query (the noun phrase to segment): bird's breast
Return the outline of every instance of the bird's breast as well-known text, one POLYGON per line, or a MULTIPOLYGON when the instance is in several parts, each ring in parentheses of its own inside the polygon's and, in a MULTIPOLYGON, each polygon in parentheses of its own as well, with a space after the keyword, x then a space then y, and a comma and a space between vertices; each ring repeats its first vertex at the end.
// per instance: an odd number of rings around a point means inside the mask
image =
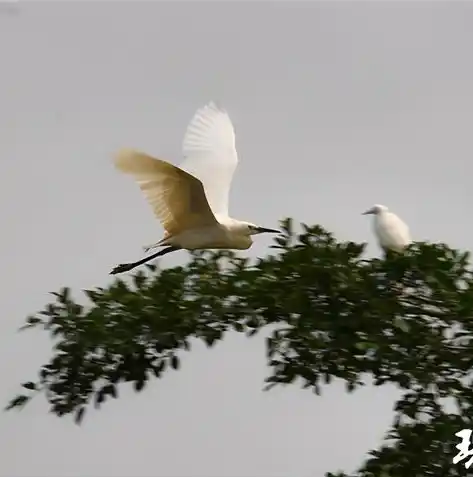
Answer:
POLYGON ((409 232, 406 225, 402 221, 392 214, 384 214, 375 220, 375 232, 378 238, 380 245, 384 248, 396 250, 401 250, 410 243, 410 239, 409 232))

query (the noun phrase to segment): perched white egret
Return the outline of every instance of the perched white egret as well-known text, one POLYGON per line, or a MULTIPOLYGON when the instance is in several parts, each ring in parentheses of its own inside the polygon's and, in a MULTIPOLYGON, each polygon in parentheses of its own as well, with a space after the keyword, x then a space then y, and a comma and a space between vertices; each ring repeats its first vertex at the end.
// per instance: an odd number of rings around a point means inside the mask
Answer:
POLYGON ((363 213, 363 215, 374 214, 374 231, 380 246, 386 252, 390 250, 401 252, 405 247, 411 243, 411 239, 408 226, 395 214, 389 211, 387 207, 382 205, 374 205, 372 208, 363 213))
POLYGON ((115 165, 120 171, 130 174, 134 177, 164 229, 164 236, 160 241, 145 248, 145 252, 154 248, 167 246, 158 252, 139 261, 119 265, 112 270, 111 274, 123 273, 157 257, 181 249, 193 250, 200 249, 248 249, 252 244, 252 235, 266 232, 279 233, 278 230, 261 227, 249 222, 237 220, 228 216, 229 192, 233 175, 238 162, 233 125, 226 111, 211 102, 196 112, 188 126, 183 142, 184 162, 178 167, 135 150, 125 149, 119 152, 115 158, 115 165))

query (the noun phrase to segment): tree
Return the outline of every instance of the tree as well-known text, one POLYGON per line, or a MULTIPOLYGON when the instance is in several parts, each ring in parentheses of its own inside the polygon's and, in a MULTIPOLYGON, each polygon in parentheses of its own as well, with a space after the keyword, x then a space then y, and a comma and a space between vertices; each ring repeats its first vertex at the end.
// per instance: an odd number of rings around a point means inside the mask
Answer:
POLYGON ((473 360, 473 275, 468 263, 469 254, 453 250, 443 244, 414 243, 402 254, 389 254, 383 259, 363 260, 364 243, 340 242, 319 226, 308 227, 302 223, 303 233, 294 234, 290 218, 282 222, 282 234, 276 238, 275 253, 253 263, 230 252, 194 252, 187 266, 159 270, 152 265, 133 274, 129 284, 118 278, 110 287, 84 291, 91 302, 87 308, 73 301, 67 288, 62 289, 40 314, 28 318, 24 328, 42 327, 56 339, 52 359, 40 368, 38 380, 22 384, 29 392, 13 398, 7 409, 21 407, 36 393, 43 390, 55 415, 73 414, 80 424, 88 405, 99 406, 111 397, 117 398, 119 382, 131 381, 137 391, 143 390, 148 380, 180 366, 178 350, 189 350, 191 338, 201 339, 210 347, 231 330, 253 335, 268 325, 277 325, 266 340, 268 363, 272 373, 266 380, 266 389, 280 384, 299 383, 318 394, 335 376, 345 380, 348 393, 372 380, 375 386, 394 382, 404 392, 396 405, 393 423, 379 449, 373 451, 355 475, 363 477, 454 477, 468 474, 464 461, 455 465, 451 461, 457 453, 455 433, 473 426, 470 415, 473 405, 471 371, 473 360))

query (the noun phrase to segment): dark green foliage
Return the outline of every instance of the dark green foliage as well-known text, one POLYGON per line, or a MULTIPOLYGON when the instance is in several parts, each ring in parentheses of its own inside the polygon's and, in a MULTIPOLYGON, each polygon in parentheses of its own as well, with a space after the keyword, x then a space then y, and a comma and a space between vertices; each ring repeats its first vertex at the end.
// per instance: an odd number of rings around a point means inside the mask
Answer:
MULTIPOLYGON (((303 233, 295 236, 290 220, 283 221, 283 233, 275 239, 275 253, 252 264, 230 252, 196 252, 187 266, 161 270, 151 264, 140 269, 127 282, 118 278, 110 287, 85 291, 91 305, 85 308, 73 301, 67 288, 55 294, 56 300, 37 316, 28 318, 26 327, 42 327, 57 339, 50 363, 41 366, 37 383, 27 382, 22 386, 31 392, 44 391, 53 412, 59 416, 72 413, 79 424, 90 404, 100 407, 109 397, 116 398, 119 382, 132 382, 137 392, 143 390, 148 380, 185 365, 185 351, 189 351, 191 338, 201 339, 210 347, 222 339, 229 329, 251 336, 269 324, 279 325, 267 339, 267 356, 271 374, 266 380, 266 390, 278 384, 297 383, 318 393, 336 377, 343 379, 350 393, 371 380, 374 384, 395 383, 404 393, 396 405, 393 424, 381 448, 371 452, 367 460, 355 475, 362 477, 451 477, 469 474, 462 462, 454 466, 456 432, 473 426, 473 391, 470 371, 473 363, 473 276, 468 264, 468 254, 453 250, 442 244, 414 244, 402 255, 390 254, 383 260, 361 258, 365 246, 350 242, 340 243, 320 227, 303 226, 303 233), (452 402, 448 412, 445 407, 447 396, 452 402)), ((10 402, 8 409, 23 406, 31 396, 21 395, 10 402)))

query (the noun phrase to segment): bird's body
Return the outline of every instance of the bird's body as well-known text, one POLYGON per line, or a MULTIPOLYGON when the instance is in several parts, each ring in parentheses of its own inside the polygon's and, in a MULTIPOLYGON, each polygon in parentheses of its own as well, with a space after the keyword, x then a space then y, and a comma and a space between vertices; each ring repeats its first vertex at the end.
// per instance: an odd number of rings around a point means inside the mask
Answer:
POLYGON ((225 249, 229 248, 242 250, 250 248, 252 244, 251 236, 244 234, 239 234, 236 229, 239 223, 234 224, 228 220, 227 223, 220 223, 213 225, 184 230, 174 235, 170 235, 153 245, 145 247, 145 252, 161 246, 179 246, 187 250, 208 249, 225 249))
POLYGON ((145 247, 145 251, 162 246, 168 246, 151 256, 137 262, 117 266, 111 273, 114 274, 129 270, 158 256, 180 249, 194 250, 199 249, 248 249, 252 243, 252 235, 264 232, 278 233, 279 231, 256 226, 251 223, 234 219, 228 216, 228 203, 231 180, 238 162, 233 125, 227 113, 211 102, 197 111, 191 121, 184 136, 183 147, 185 160, 179 168, 165 161, 154 158, 144 153, 127 149, 121 151, 115 158, 115 166, 123 172, 133 175, 162 225, 165 231, 163 238, 155 244, 145 247))
POLYGON ((385 252, 389 250, 398 252, 402 252, 411 242, 411 238, 408 226, 395 214, 389 211, 387 207, 380 205, 376 205, 364 213, 364 215, 370 214, 374 214, 374 222, 373 220, 374 231, 380 246, 385 252))

